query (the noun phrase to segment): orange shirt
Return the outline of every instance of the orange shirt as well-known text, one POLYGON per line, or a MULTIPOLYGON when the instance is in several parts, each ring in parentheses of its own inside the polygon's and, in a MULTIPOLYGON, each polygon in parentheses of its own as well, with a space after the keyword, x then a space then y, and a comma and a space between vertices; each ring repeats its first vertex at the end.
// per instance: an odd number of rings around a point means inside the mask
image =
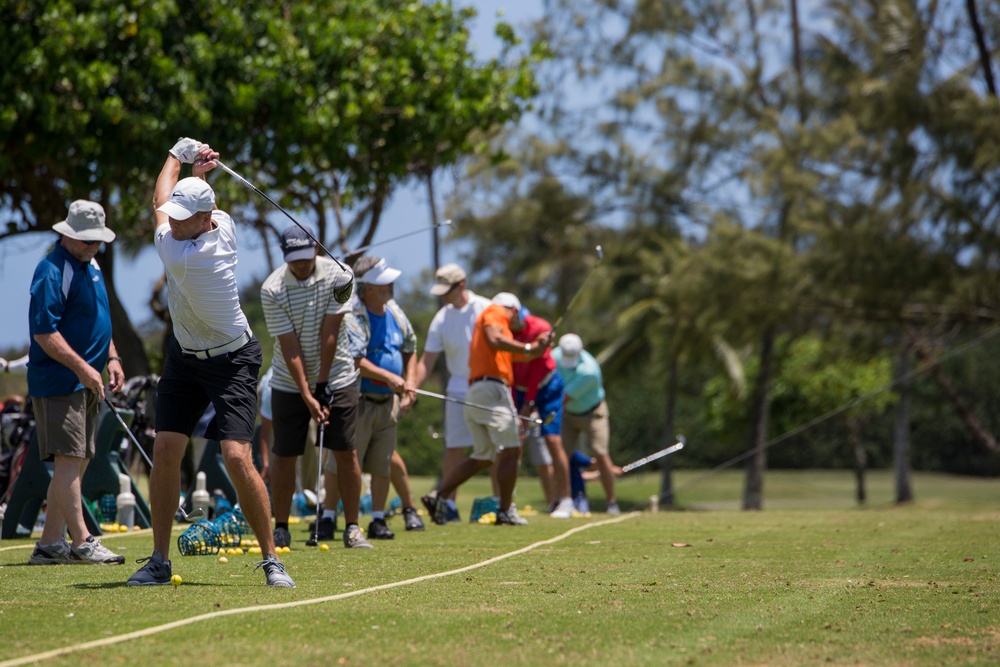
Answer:
POLYGON ((476 320, 470 345, 469 364, 470 371, 469 376, 470 380, 485 376, 499 377, 506 380, 509 385, 513 385, 513 353, 495 349, 489 345, 485 331, 485 327, 489 325, 500 326, 503 336, 512 337, 507 308, 496 304, 491 304, 478 316, 476 320))

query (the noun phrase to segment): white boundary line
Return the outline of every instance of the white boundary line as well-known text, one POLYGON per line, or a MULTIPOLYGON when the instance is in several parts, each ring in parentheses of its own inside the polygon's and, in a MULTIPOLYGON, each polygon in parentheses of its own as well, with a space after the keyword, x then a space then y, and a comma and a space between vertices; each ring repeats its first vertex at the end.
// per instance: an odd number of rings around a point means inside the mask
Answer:
POLYGON ((592 528, 616 523, 640 516, 639 512, 630 512, 614 518, 590 523, 576 527, 562 534, 486 560, 456 569, 329 596, 298 601, 223 610, 186 618, 120 635, 63 647, 45 652, 0 662, 0 667, 10 667, 41 662, 78 651, 99 648, 164 632, 206 620, 266 610, 279 610, 346 599, 360 595, 446 577, 478 569, 565 539, 579 532, 592 528))

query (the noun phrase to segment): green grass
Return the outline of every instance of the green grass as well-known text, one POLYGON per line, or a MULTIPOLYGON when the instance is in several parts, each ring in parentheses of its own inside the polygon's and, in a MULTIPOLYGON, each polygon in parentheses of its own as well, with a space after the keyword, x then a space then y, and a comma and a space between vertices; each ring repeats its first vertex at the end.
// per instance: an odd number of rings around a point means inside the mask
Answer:
MULTIPOLYGON (((430 665, 801 665, 806 664, 935 665, 997 664, 1000 645, 998 566, 1000 489, 995 481, 916 474, 913 479, 918 501, 901 507, 891 504, 891 475, 872 474, 869 509, 853 508, 849 473, 768 473, 767 503, 783 507, 758 513, 728 510, 659 512, 584 530, 524 553, 455 575, 314 604, 206 619, 161 633, 45 661, 57 665, 99 664, 430 665)), ((335 541, 328 552, 304 547, 305 523, 294 528, 294 552, 283 557, 299 588, 270 591, 248 556, 234 556, 223 566, 213 557, 174 557, 174 571, 185 579, 180 588, 125 589, 135 558, 147 555, 152 541, 148 533, 108 537, 105 544, 129 558, 125 567, 27 567, 28 540, 5 540, 0 555, 0 662, 212 612, 327 597, 472 565, 606 518, 598 513, 591 518, 560 521, 535 516, 524 529, 474 525, 429 526, 424 533, 403 533, 398 518, 390 521, 400 534, 369 552, 346 551, 335 541)), ((690 509, 738 502, 742 477, 734 472, 702 479, 692 471, 677 476, 679 504, 690 509)), ((644 502, 659 484, 655 474, 623 479, 619 496, 626 503, 644 502)), ((521 480, 521 504, 540 505, 535 480, 521 480)), ((463 511, 475 495, 485 495, 483 479, 464 492, 463 511)), ((428 487, 427 480, 416 480, 415 491, 428 487)))

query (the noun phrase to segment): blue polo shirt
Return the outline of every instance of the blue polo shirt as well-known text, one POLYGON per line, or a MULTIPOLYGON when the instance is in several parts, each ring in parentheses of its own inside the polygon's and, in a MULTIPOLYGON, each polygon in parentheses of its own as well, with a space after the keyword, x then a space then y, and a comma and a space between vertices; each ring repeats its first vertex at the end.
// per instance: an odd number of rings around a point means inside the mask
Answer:
MULTIPOLYGON (((403 332, 389 308, 381 316, 368 311, 368 315, 370 326, 370 336, 366 350, 365 357, 377 367, 399 375, 403 375, 403 359, 401 350, 404 340, 403 332)), ((366 377, 362 377, 360 392, 365 393, 391 395, 393 391, 385 384, 366 377)))
POLYGON ((31 336, 27 374, 29 396, 66 396, 85 388, 78 380, 75 372, 47 355, 34 339, 35 335, 59 332, 70 347, 95 369, 103 370, 107 362, 112 330, 108 298, 103 276, 95 261, 85 264, 76 259, 59 244, 36 266, 30 289, 29 328, 31 336))

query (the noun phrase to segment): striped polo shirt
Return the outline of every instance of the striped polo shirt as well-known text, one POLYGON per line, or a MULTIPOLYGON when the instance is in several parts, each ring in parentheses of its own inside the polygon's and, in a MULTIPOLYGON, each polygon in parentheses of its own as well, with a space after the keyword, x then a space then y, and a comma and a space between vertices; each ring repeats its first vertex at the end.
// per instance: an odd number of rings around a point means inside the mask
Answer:
MULTIPOLYGON (((299 391, 288 369, 278 336, 294 332, 300 344, 306 375, 310 386, 314 386, 319 374, 321 359, 321 333, 324 316, 351 312, 349 304, 338 304, 334 296, 334 281, 341 271, 336 262, 318 255, 314 271, 306 281, 298 281, 285 263, 268 276, 261 287, 261 297, 268 334, 276 339, 272 363, 273 374, 270 385, 272 389, 295 394, 299 391)), ((335 357, 328 378, 329 386, 334 389, 345 387, 355 382, 359 375, 350 352, 342 321, 335 357)))

